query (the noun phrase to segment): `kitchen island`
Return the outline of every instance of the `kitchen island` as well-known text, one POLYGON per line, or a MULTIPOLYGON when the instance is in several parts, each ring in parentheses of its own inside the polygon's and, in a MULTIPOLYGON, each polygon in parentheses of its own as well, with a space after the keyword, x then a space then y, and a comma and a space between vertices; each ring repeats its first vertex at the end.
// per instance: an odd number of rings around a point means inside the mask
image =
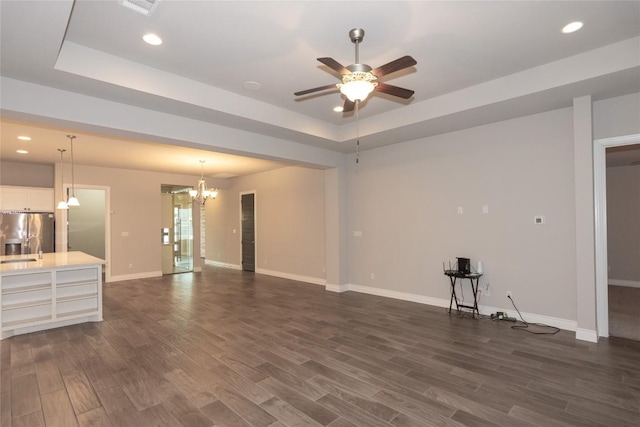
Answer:
POLYGON ((0 256, 0 340, 15 335, 86 322, 102 320, 102 266, 106 261, 81 252, 43 253, 41 259, 36 254, 24 255, 0 256))

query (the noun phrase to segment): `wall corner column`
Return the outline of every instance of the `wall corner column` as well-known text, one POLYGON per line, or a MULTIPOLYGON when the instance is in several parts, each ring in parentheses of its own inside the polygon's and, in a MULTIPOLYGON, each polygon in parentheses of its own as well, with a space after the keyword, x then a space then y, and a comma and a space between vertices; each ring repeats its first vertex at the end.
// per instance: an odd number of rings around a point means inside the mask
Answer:
POLYGON ((342 292, 348 290, 348 251, 347 228, 348 190, 347 170, 345 164, 325 171, 325 242, 326 290, 337 292, 342 292))
POLYGON ((593 159, 592 100, 590 95, 573 99, 574 160, 575 215, 576 223, 576 289, 577 318, 576 339, 594 342, 598 341, 596 313, 595 239, 594 186, 593 159))

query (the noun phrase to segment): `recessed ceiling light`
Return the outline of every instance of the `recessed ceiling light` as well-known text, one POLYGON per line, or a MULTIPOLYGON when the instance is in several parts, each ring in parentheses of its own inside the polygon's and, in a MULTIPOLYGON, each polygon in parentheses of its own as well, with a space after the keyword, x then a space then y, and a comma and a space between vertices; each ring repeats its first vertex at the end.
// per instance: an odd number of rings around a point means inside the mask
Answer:
POLYGON ((18 136, 18 139, 21 140, 25 141, 29 141, 32 139, 28 136, 18 136))
POLYGON ((344 108, 343 106, 337 106, 333 108, 333 111, 338 113, 343 112, 344 108))
POLYGON ((28 152, 29 151, 25 150, 20 149, 20 150, 15 151, 20 154, 28 154, 28 152))
POLYGON ((577 21, 567 24, 564 28, 563 26, 562 32, 566 34, 572 33, 579 30, 583 27, 583 23, 578 21, 577 21))
POLYGON ((262 86, 259 82, 253 81, 248 81, 244 82, 244 88, 249 90, 256 91, 260 90, 262 87, 262 86))
POLYGON ((161 38, 155 34, 152 33, 148 33, 143 36, 143 40, 147 43, 151 45, 157 46, 162 44, 163 42, 161 38))

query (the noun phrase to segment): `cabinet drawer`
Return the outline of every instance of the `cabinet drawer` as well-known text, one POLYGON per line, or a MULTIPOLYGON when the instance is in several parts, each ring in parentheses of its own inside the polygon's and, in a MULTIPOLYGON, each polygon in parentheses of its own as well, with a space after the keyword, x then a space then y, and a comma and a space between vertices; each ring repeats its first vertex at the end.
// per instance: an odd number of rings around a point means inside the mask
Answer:
POLYGON ((2 299, 2 310, 9 310, 18 307, 25 307, 31 305, 40 305, 44 302, 51 303, 51 287, 42 287, 34 288, 30 291, 4 293, 2 299))
POLYGON ((98 269, 94 268, 88 268, 84 269, 62 270, 56 272, 56 283, 60 285, 67 284, 73 284, 77 283, 97 281, 98 279, 98 269))
POLYGON ((18 292, 24 290, 29 290, 35 287, 42 287, 48 285, 50 286, 52 282, 52 276, 50 272, 21 274, 2 276, 2 290, 3 296, 11 292, 18 292))
POLYGON ((90 297, 74 298, 70 297, 62 300, 58 299, 56 305, 56 316, 60 318, 79 315, 89 315, 98 311, 98 300, 97 296, 92 296, 90 297))
POLYGON ((7 310, 8 309, 3 309, 2 314, 2 328, 7 329, 18 328, 24 325, 48 321, 52 318, 52 305, 50 299, 49 302, 38 305, 26 306, 26 307, 7 310))
POLYGON ((70 285, 58 285, 56 288, 56 296, 58 300, 70 297, 82 296, 91 295, 97 295, 97 291, 98 287, 97 282, 89 282, 85 283, 82 283, 70 285))

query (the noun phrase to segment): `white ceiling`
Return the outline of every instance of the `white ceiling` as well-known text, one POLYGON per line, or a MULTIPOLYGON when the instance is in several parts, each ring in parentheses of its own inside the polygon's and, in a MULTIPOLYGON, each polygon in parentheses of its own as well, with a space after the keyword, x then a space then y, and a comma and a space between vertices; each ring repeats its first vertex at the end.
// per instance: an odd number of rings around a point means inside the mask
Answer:
MULTIPOLYGON (((355 135, 354 114, 334 113, 332 108, 344 102, 337 89, 297 99, 292 92, 338 82, 337 76, 315 58, 329 56, 346 66, 354 62, 354 46, 347 35, 350 29, 361 26, 366 32, 360 51, 360 61, 375 67, 407 54, 416 59, 417 66, 383 77, 384 82, 414 90, 415 96, 406 101, 376 93, 359 110, 362 150, 553 108, 569 107, 574 97, 591 93, 595 100, 640 91, 640 66, 624 67, 608 58, 609 46, 640 36, 640 1, 454 1, 331 2, 295 1, 161 1, 149 18, 121 6, 118 1, 1 1, 1 70, 3 76, 284 139, 339 152, 353 152, 355 135), (609 68, 585 73, 581 63, 600 56, 609 68), (576 19, 586 23, 581 31, 566 36, 559 31, 564 25, 576 19), (145 32, 156 32, 165 42, 152 48, 140 39, 145 32), (260 82, 260 91, 244 88, 245 81, 260 82)), ((56 161, 67 133, 78 134, 76 159, 79 163, 178 172, 199 172, 200 165, 192 159, 203 158, 212 165, 219 161, 220 167, 206 172, 239 175, 281 166, 279 162, 255 160, 251 163, 190 148, 181 149, 148 141, 115 138, 40 121, 38 117, 21 117, 4 110, 1 137, 3 159, 44 163, 56 161), (15 133, 33 133, 29 154, 21 157, 15 153, 15 133)))

